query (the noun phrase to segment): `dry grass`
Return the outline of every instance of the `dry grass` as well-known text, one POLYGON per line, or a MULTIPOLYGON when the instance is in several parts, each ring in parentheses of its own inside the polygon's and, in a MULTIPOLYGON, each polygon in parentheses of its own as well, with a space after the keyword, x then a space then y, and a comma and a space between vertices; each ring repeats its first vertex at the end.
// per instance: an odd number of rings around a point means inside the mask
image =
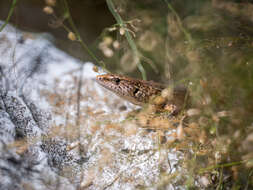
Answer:
MULTIPOLYGON (((115 72, 137 76, 141 75, 137 71, 140 59, 149 79, 159 80, 167 84, 169 79, 188 87, 191 100, 191 105, 183 109, 181 113, 174 117, 155 112, 150 106, 137 112, 130 113, 126 120, 118 123, 117 119, 119 110, 107 114, 93 106, 80 107, 79 123, 76 127, 76 111, 79 103, 93 101, 98 106, 101 99, 93 88, 88 88, 89 82, 83 86, 78 102, 78 94, 75 90, 79 80, 73 78, 74 84, 67 90, 57 88, 57 81, 55 92, 44 92, 52 106, 56 115, 63 116, 66 120, 65 126, 60 126, 56 133, 64 127, 64 137, 71 140, 78 138, 82 147, 82 140, 92 139, 94 134, 100 134, 104 144, 111 144, 119 138, 126 138, 137 135, 147 135, 147 129, 152 130, 152 137, 159 148, 155 152, 175 149, 182 152, 183 156, 180 165, 185 169, 172 173, 161 172, 157 183, 153 185, 164 189, 175 176, 182 176, 181 183, 190 188, 196 188, 196 180, 203 188, 232 189, 249 188, 253 186, 252 164, 253 122, 252 118, 253 106, 253 73, 251 13, 253 9, 250 5, 247 11, 239 11, 238 7, 248 4, 213 0, 205 3, 198 1, 194 4, 184 1, 174 1, 170 4, 166 1, 159 2, 151 0, 145 4, 135 1, 115 1, 116 10, 112 11, 112 14, 119 14, 126 22, 116 24, 102 33, 100 41, 97 45, 104 57, 105 62, 111 63, 108 67, 115 72), (132 49, 126 43, 133 43, 126 35, 134 36, 134 44, 138 49, 138 59, 132 49), (137 17, 142 22, 135 22, 137 17)), ((106 148, 101 151, 102 159, 98 161, 98 171, 110 166, 120 152, 114 152, 106 148)), ((98 174, 96 169, 92 167, 88 170, 89 180, 82 183, 83 188, 89 186, 98 174)), ((113 105, 110 99, 104 98, 103 102, 113 105)), ((120 179, 121 172, 114 179, 120 179)), ((123 178, 132 182, 131 178, 123 178)), ((143 183, 140 187, 146 186, 143 183)))

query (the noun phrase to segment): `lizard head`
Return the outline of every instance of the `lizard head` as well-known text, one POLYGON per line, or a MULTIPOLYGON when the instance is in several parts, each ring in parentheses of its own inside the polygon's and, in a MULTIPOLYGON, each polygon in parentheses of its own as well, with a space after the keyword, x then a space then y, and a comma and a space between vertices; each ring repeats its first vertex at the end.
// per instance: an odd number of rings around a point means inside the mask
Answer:
POLYGON ((113 92, 119 96, 133 103, 134 104, 141 105, 148 102, 150 97, 153 95, 156 95, 161 92, 161 86, 156 83, 149 81, 147 81, 136 79, 115 74, 102 74, 104 75, 99 75, 96 77, 96 81, 101 85, 107 89, 113 92))

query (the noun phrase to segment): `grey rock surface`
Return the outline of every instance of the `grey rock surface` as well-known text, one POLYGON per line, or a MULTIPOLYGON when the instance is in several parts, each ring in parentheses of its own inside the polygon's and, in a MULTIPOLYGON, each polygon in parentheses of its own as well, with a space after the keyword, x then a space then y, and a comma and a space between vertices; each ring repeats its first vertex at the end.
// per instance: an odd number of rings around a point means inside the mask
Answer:
MULTIPOLYGON (((171 174, 182 169, 179 164, 181 154, 175 150, 170 150, 160 147, 160 143, 154 139, 154 133, 138 127, 134 122, 124 122, 128 111, 139 108, 122 100, 99 86, 94 80, 96 74, 92 70, 93 65, 89 63, 85 64, 67 55, 54 47, 52 43, 43 35, 27 34, 8 25, 0 35, 0 53, 3 58, 0 62, 1 73, 0 84, 0 181, 0 189, 89 189, 93 190, 100 189, 132 189, 141 188, 158 189, 162 173, 171 174), (82 86, 78 92, 78 85, 82 86)), ((168 189, 183 189, 176 182, 180 181, 180 175, 164 187, 168 189)))

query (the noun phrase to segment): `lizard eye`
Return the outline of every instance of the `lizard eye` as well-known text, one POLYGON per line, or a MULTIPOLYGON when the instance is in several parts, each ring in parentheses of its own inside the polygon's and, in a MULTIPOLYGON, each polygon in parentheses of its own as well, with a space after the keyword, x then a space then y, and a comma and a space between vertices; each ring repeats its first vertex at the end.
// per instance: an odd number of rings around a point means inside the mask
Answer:
POLYGON ((120 83, 120 79, 119 78, 115 78, 114 80, 117 85, 120 83))

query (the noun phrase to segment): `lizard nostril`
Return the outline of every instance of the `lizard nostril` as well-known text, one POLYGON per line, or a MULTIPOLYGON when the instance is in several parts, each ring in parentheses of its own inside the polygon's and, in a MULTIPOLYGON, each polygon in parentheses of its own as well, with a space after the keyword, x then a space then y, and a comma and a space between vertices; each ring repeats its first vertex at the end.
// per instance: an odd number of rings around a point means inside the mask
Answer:
POLYGON ((101 80, 101 77, 100 76, 96 76, 96 80, 101 80))

